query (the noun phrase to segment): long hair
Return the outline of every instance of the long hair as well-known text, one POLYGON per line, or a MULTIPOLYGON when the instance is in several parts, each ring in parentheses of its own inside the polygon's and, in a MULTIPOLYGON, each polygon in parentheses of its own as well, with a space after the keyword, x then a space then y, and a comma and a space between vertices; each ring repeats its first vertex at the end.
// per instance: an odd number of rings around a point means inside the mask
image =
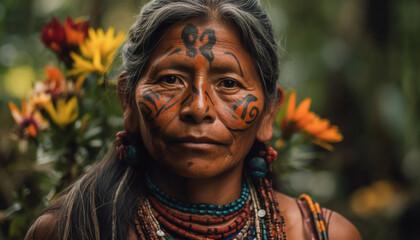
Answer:
MULTIPOLYGON (((131 100, 134 101, 135 87, 139 78, 145 71, 146 64, 151 53, 165 32, 171 26, 187 19, 196 18, 204 21, 216 18, 230 21, 237 27, 243 41, 256 66, 263 84, 266 103, 276 99, 276 83, 279 73, 278 58, 277 54, 278 46, 274 36, 270 20, 258 0, 154 0, 144 6, 129 33, 129 38, 123 49, 123 63, 122 70, 127 76, 127 82, 125 90, 131 100)), ((54 217, 54 239, 127 239, 130 227, 134 227, 133 222, 136 205, 136 198, 143 192, 143 168, 138 166, 132 166, 118 159, 115 149, 113 147, 104 158, 75 183, 66 189, 58 200, 45 210, 43 214, 51 213, 54 217)), ((139 156, 139 161, 144 161, 144 156, 139 156)))

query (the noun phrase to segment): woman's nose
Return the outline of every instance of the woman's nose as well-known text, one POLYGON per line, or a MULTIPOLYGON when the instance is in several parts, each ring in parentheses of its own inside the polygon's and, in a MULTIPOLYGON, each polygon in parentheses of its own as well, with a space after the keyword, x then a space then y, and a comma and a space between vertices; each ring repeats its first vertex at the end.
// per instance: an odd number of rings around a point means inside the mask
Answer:
POLYGON ((196 123, 200 123, 204 121, 209 122, 213 122, 215 119, 214 103, 208 91, 201 85, 197 87, 193 85, 187 92, 182 100, 181 105, 180 116, 182 120, 196 123))

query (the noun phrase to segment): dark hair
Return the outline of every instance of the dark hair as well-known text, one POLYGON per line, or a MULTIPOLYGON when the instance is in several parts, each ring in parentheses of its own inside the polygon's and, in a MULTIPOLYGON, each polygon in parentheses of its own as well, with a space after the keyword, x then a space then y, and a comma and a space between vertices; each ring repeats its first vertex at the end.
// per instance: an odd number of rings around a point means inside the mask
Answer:
MULTIPOLYGON (((191 18, 197 18, 207 20, 214 18, 227 20, 236 25, 245 46, 253 59, 263 84, 267 101, 274 101, 276 97, 276 82, 279 74, 277 53, 278 47, 274 37, 270 20, 258 0, 153 0, 143 7, 129 34, 129 39, 123 49, 123 69, 128 80, 125 89, 129 96, 133 97, 137 81, 143 72, 151 52, 164 33, 170 26, 191 18)), ((118 159, 114 148, 105 157, 86 174, 64 192, 60 200, 50 206, 43 214, 53 213, 55 220, 55 226, 54 238, 59 239, 127 239, 129 228, 133 223, 136 206, 136 199, 142 191, 143 172, 141 167, 134 167, 118 159)))

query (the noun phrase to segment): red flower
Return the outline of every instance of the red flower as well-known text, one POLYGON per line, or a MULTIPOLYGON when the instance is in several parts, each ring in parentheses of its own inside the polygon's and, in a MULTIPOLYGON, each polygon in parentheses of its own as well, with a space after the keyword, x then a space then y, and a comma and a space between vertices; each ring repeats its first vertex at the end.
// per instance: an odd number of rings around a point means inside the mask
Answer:
POLYGON ((89 25, 89 21, 73 21, 72 17, 67 17, 64 27, 54 16, 51 21, 45 25, 41 32, 42 41, 47 47, 51 49, 58 54, 59 58, 65 63, 67 68, 72 68, 73 61, 70 56, 70 52, 79 52, 79 44, 83 42, 87 35, 89 25))
POLYGON ((41 35, 42 41, 45 45, 53 50, 58 53, 62 53, 64 48, 66 47, 66 39, 65 30, 59 21, 54 17, 53 17, 51 21, 45 25, 41 32, 41 35))

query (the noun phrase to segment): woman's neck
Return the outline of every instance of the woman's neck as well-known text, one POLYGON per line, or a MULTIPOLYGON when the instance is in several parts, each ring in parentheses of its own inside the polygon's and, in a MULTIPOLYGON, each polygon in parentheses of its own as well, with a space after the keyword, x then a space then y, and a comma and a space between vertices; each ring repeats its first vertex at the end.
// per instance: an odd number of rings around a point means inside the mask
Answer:
POLYGON ((150 169, 149 176, 153 182, 157 186, 166 193, 174 198, 187 203, 200 203, 221 205, 233 202, 239 198, 241 192, 242 176, 242 167, 236 168, 221 174, 208 178, 188 178, 179 176, 165 169, 156 167, 150 169))

